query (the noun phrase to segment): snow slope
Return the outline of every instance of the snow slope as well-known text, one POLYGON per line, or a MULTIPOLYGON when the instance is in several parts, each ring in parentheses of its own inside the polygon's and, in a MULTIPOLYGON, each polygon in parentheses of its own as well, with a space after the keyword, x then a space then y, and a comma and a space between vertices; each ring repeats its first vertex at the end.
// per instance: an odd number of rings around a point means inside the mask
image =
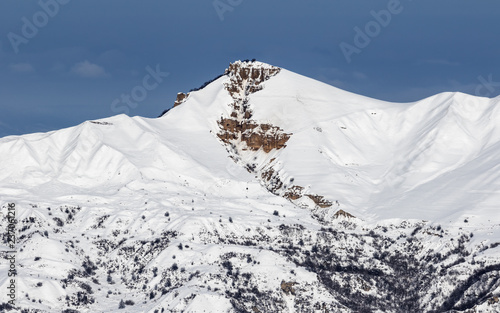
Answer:
MULTIPOLYGON (((500 289, 500 169, 500 98, 491 99, 447 92, 413 103, 390 103, 356 95, 288 71, 258 62, 235 62, 225 74, 201 90, 190 93, 184 102, 156 120, 120 115, 52 132, 0 138, 0 201, 2 208, 1 230, 6 229, 6 203, 17 203, 17 233, 17 308, 56 312, 71 308, 80 312, 305 312, 449 312, 474 308, 488 312, 498 312, 500 289), (264 141, 278 138, 287 142, 268 152, 242 140, 251 132, 264 141), (232 119, 249 128, 221 141, 221 121, 232 119), (402 295, 392 290, 398 283, 403 290, 414 284, 416 289, 402 295), (120 299, 134 302, 119 309, 120 299), (288 196, 295 185, 301 194, 288 196), (339 217, 338 212, 348 212, 353 218, 339 217), (236 83, 238 92, 228 92, 236 83)), ((0 289, 7 289, 7 262, 0 263, 0 289)))
POLYGON ((283 71, 266 85, 266 89, 250 98, 255 110, 255 119, 269 121, 294 134, 281 155, 283 171, 317 192, 339 202, 349 211, 365 219, 376 220, 394 217, 444 221, 451 219, 459 219, 464 215, 490 216, 492 220, 500 220, 500 211, 496 210, 500 197, 500 183, 498 166, 500 147, 500 99, 480 98, 458 93, 444 93, 413 103, 388 103, 348 93, 287 71, 283 71))

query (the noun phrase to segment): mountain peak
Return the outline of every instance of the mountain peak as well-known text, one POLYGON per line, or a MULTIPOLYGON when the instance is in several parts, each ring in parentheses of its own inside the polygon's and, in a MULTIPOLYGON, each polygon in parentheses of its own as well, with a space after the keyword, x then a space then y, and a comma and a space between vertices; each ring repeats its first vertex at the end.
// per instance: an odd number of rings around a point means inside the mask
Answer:
MULTIPOLYGON (((19 217, 17 262, 19 266, 17 311, 58 312, 313 312, 447 312, 471 309, 487 313, 499 312, 500 231, 499 212, 500 99, 487 99, 454 94, 442 94, 413 103, 390 103, 356 95, 274 66, 254 61, 236 61, 220 76, 189 94, 178 93, 176 107, 157 120, 120 115, 49 133, 0 138, 0 199, 16 205, 19 217)), ((8 289, 10 281, 0 279, 0 288, 8 289)), ((0 274, 7 278, 7 266, 0 266, 0 274)))
POLYGON ((252 60, 238 60, 233 62, 229 64, 229 66, 225 71, 226 74, 231 73, 235 73, 241 69, 272 69, 278 69, 278 67, 265 63, 257 61, 254 59, 252 60))
MULTIPOLYGON (((237 84, 241 85, 248 80, 252 80, 251 85, 255 88, 263 82, 278 73, 281 69, 265 63, 259 62, 254 59, 252 60, 238 60, 229 64, 229 68, 225 69, 224 74, 218 76, 206 82, 200 87, 191 89, 188 93, 179 92, 174 103, 173 108, 178 106, 186 101, 191 92, 201 90, 218 79, 223 76, 230 76, 235 80, 237 84)), ((248 92, 252 93, 256 91, 256 89, 248 90, 248 92)), ((167 109, 161 116, 167 112, 167 109)))

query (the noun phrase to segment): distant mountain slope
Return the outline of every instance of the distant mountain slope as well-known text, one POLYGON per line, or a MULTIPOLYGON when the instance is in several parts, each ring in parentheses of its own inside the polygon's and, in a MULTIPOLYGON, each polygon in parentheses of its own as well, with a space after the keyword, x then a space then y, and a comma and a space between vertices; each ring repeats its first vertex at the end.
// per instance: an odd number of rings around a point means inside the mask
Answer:
MULTIPOLYGON (((499 312, 500 285, 500 99, 480 98, 458 93, 444 93, 413 103, 390 103, 356 95, 262 62, 236 62, 230 65, 225 74, 202 88, 177 97, 176 106, 157 119, 120 115, 48 133, 0 138, 0 179, 1 229, 7 229, 6 203, 17 204, 17 311, 28 312, 455 312, 460 311, 499 312)), ((3 236, 0 269, 0 289, 8 289, 7 235, 3 236)), ((2 295, 0 308, 9 309, 2 295)))

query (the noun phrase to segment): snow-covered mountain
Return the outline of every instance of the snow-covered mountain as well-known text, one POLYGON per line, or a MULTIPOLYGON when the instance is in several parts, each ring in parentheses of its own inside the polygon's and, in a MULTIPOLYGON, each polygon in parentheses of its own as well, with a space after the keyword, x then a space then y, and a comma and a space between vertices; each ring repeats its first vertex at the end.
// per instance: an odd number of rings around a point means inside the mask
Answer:
MULTIPOLYGON (((178 95, 175 107, 156 119, 120 115, 48 133, 0 138, 0 202, 2 206, 1 230, 4 235, 0 271, 0 289, 6 291, 9 285, 7 203, 15 203, 17 210, 16 279, 16 312, 457 312, 500 312, 500 99, 479 98, 459 93, 444 93, 413 103, 390 103, 356 95, 271 65, 239 61, 230 65, 225 74, 198 91, 178 95)), ((1 309, 8 310, 7 297, 1 296, 1 309)))

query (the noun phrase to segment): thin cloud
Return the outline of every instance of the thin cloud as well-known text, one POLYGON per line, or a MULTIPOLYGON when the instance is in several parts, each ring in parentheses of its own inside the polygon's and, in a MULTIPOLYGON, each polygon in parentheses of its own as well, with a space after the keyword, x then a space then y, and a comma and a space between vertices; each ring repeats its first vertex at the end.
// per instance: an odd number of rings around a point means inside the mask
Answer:
POLYGON ((106 72, 104 68, 96 64, 91 63, 87 60, 85 60, 85 61, 77 63, 71 68, 71 72, 76 75, 85 78, 100 78, 109 76, 106 72))
POLYGON ((18 63, 14 64, 10 64, 9 67, 12 72, 21 73, 31 73, 35 71, 34 67, 31 64, 27 63, 18 63))

